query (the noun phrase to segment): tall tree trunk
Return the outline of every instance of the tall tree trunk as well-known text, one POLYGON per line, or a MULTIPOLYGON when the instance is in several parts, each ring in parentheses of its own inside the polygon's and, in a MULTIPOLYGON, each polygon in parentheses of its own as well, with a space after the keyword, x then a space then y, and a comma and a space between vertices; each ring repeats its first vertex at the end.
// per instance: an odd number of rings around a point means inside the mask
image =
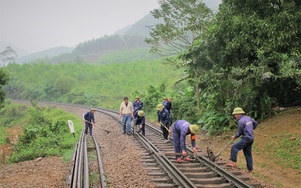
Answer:
POLYGON ((195 88, 196 92, 197 106, 197 111, 199 115, 200 113, 200 100, 199 85, 199 78, 198 74, 196 70, 194 70, 195 74, 196 84, 195 88))

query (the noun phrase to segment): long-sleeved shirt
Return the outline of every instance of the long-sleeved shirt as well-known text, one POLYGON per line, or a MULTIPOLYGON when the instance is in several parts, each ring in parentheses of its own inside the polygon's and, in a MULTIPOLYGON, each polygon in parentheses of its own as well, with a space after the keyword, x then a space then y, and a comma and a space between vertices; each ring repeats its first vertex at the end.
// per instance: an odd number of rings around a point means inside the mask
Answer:
POLYGON ((238 130, 236 134, 235 133, 235 138, 237 138, 241 136, 242 139, 246 139, 250 141, 254 141, 254 136, 253 131, 257 126, 258 125, 257 121, 256 121, 248 116, 244 115, 243 115, 239 118, 238 123, 238 130))
POLYGON ((192 134, 191 133, 189 127, 191 124, 184 120, 179 120, 177 121, 176 121, 172 129, 173 129, 173 133, 176 132, 178 134, 180 134, 180 146, 181 150, 185 150, 186 152, 186 144, 185 139, 186 141, 186 135, 187 135, 191 134, 191 140, 191 146, 194 147, 196 146, 195 135, 196 134, 192 134))
POLYGON ((167 111, 164 107, 162 111, 159 111, 158 109, 158 116, 157 121, 160 122, 165 125, 168 125, 170 116, 169 115, 168 111, 167 111))
POLYGON ((133 103, 133 107, 135 111, 138 110, 142 110, 143 104, 143 102, 139 100, 138 101, 134 101, 133 103))
POLYGON ((167 109, 169 113, 171 113, 172 107, 172 103, 168 101, 165 101, 167 102, 163 102, 165 103, 163 104, 165 108, 166 109, 167 109))
POLYGON ((145 125, 145 116, 140 116, 142 117, 138 116, 137 119, 137 120, 136 124, 139 125, 145 125))
POLYGON ((92 122, 95 123, 94 114, 90 111, 88 112, 84 115, 84 119, 92 123, 92 122))
POLYGON ((133 114, 133 106, 131 102, 128 102, 127 106, 125 103, 126 102, 122 102, 120 106, 120 114, 128 114, 126 115, 131 114, 133 114))

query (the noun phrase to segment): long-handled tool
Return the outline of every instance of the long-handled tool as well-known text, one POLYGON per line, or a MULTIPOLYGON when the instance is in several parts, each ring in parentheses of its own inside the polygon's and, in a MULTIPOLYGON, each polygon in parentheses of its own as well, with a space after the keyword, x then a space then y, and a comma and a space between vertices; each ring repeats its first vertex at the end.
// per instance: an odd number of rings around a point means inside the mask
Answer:
POLYGON ((217 157, 219 157, 224 150, 232 143, 232 138, 223 149, 216 155, 214 155, 213 151, 208 148, 207 149, 207 153, 210 160, 214 162, 215 161, 217 157))
POLYGON ((162 126, 168 131, 169 135, 171 132, 164 124, 160 122, 161 126, 162 126))

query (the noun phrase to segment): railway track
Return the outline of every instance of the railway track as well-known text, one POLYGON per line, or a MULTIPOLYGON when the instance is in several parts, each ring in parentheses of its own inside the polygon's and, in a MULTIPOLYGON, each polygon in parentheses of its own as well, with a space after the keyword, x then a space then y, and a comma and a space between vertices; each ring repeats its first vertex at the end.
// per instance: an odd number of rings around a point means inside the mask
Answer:
POLYGON ((82 131, 79 140, 75 148, 73 158, 73 167, 71 171, 70 184, 70 188, 76 188, 76 187, 80 188, 99 187, 106 188, 107 186, 101 155, 100 148, 98 144, 93 136, 85 135, 83 129, 82 131), (91 167, 97 162, 97 170, 92 170, 96 168, 91 167), (94 177, 92 182, 90 179, 91 176, 94 177))
MULTIPOLYGON (((142 136, 141 134, 135 133, 135 129, 132 129, 135 140, 140 142, 145 149, 142 160, 152 179, 157 185, 157 187, 187 187, 218 188, 224 188, 235 187, 242 188, 261 187, 260 184, 251 182, 249 178, 244 176, 238 172, 229 172, 217 164, 209 160, 208 157, 202 156, 193 156, 191 148, 188 148, 188 154, 194 158, 194 162, 189 162, 177 163, 173 154, 174 150, 171 137, 169 142, 165 143, 160 130, 148 123, 146 123, 146 136, 142 136)), ((114 111, 105 109, 97 108, 98 112, 104 113, 118 120, 119 120, 118 113, 114 111)), ((138 148, 142 146, 137 143, 138 148)))
MULTIPOLYGON (((232 171, 230 172, 225 169, 223 164, 215 163, 209 160, 206 155, 198 156, 193 156, 192 150, 188 147, 188 155, 194 158, 194 162, 189 162, 177 163, 175 159, 172 139, 167 143, 162 143, 164 142, 161 130, 156 126, 146 123, 146 136, 136 133, 134 127, 132 127, 133 136, 130 138, 133 140, 133 144, 142 151, 141 157, 141 161, 145 167, 151 180, 160 188, 177 187, 184 187, 221 188, 235 187, 240 188, 262 187, 259 183, 253 182, 247 177, 238 172, 232 171)), ((71 180, 70 187, 96 187, 106 187, 105 173, 102 164, 99 147, 94 137, 87 137, 82 133, 74 153, 74 165, 71 172, 71 180), (89 159, 91 155, 97 155, 98 172, 92 171, 89 165, 89 159), (94 174, 99 177, 94 186, 89 181, 89 175, 94 174)), ((119 115, 116 111, 99 108, 96 108, 96 111, 111 117, 120 122, 119 115)), ((66 105, 88 109, 88 107, 78 105, 64 104, 58 103, 60 105, 66 105)), ((55 103, 48 103, 51 104, 57 104, 55 103)))

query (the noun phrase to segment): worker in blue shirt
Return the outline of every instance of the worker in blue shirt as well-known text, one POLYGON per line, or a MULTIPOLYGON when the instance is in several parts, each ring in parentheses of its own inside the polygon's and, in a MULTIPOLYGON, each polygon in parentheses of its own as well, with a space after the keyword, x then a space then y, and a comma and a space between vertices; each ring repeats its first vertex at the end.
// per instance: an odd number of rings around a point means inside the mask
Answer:
POLYGON ((94 114, 96 110, 93 108, 91 108, 89 112, 88 112, 84 115, 85 125, 85 133, 87 136, 88 132, 88 128, 89 130, 89 132, 92 137, 92 127, 95 123, 94 114))
POLYGON ((138 127, 138 131, 136 132, 140 133, 142 130, 142 135, 146 136, 145 135, 145 114, 143 110, 140 110, 138 113, 138 115, 136 123, 138 127))
POLYGON ((169 121, 170 123, 169 118, 170 117, 168 112, 169 111, 165 109, 163 105, 164 104, 158 104, 157 106, 157 110, 158 120, 157 118, 158 124, 159 122, 161 126, 160 127, 163 133, 164 141, 164 143, 167 143, 169 140, 168 141, 169 131, 170 133, 169 128, 169 124, 170 126, 169 121))
POLYGON ((199 131, 199 126, 195 124, 191 124, 188 122, 184 120, 177 120, 173 126, 172 128, 172 132, 173 140, 174 150, 177 155, 176 154, 176 159, 178 163, 181 163, 182 162, 182 158, 180 157, 184 157, 184 161, 191 161, 193 160, 185 155, 187 155, 186 142, 186 136, 190 134, 191 144, 193 151, 196 155, 197 152, 196 147, 196 135, 199 131), (179 153, 183 154, 182 155, 182 156, 177 154, 179 153))
POLYGON ((238 121, 238 129, 237 133, 233 136, 232 135, 232 140, 236 140, 235 139, 240 137, 241 135, 241 139, 239 141, 232 145, 231 149, 230 160, 233 162, 227 163, 227 166, 231 167, 235 167, 237 166, 236 161, 237 163, 237 155, 240 150, 243 150, 244 155, 246 159, 247 168, 249 172, 252 172, 253 168, 252 149, 252 145, 254 141, 254 135, 253 130, 257 127, 258 123, 253 119, 248 116, 245 115, 245 113, 242 108, 238 107, 234 109, 232 114, 233 114, 238 121))
POLYGON ((143 102, 141 101, 139 96, 137 96, 136 95, 135 100, 133 103, 133 107, 134 111, 133 116, 134 114, 134 119, 136 120, 138 116, 138 113, 141 109, 142 111, 143 106, 143 102))

